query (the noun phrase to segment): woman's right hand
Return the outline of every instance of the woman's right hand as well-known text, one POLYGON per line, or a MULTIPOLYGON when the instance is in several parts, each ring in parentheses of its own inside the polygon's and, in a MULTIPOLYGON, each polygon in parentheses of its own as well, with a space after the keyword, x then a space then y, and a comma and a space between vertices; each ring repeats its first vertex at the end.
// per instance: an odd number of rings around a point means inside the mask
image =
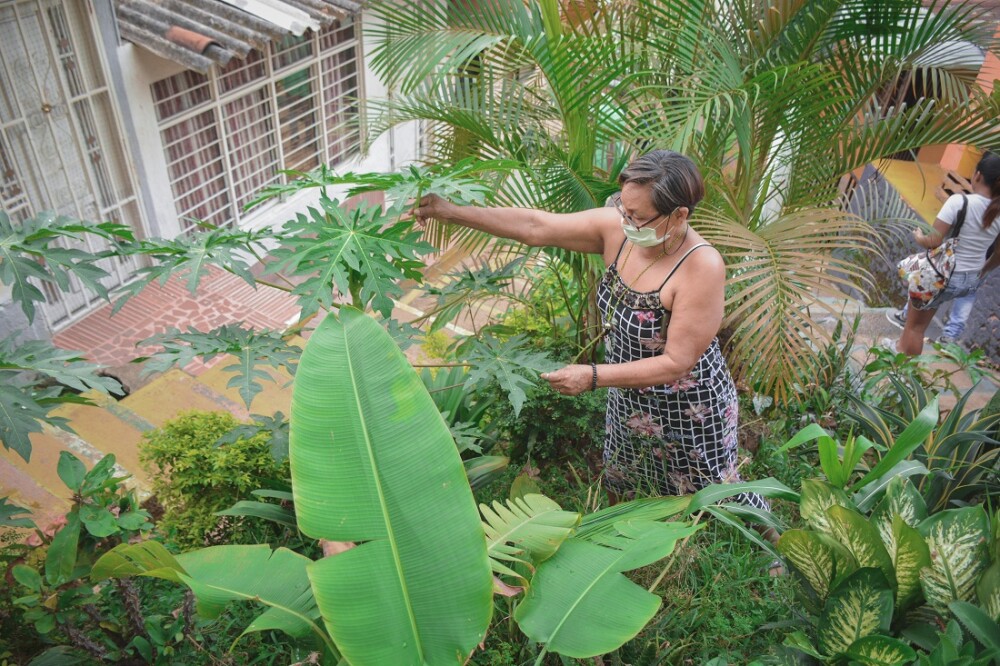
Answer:
POLYGON ((427 220, 432 218, 442 220, 448 219, 453 217, 455 205, 439 196, 434 194, 424 196, 420 201, 419 205, 414 211, 414 215, 417 221, 421 224, 426 224, 427 220))

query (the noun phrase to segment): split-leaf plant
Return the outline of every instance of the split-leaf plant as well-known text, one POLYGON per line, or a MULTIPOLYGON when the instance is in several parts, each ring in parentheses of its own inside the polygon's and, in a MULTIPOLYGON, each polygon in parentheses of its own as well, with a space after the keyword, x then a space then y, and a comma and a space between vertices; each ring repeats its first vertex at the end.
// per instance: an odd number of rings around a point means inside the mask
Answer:
POLYGON ((934 398, 888 447, 877 447, 864 436, 851 436, 842 444, 813 424, 784 445, 788 449, 816 439, 824 478, 803 480, 799 510, 806 526, 784 532, 777 545, 780 553, 802 581, 802 603, 809 621, 808 630, 793 632, 784 643, 789 650, 823 663, 908 664, 918 659, 917 649, 932 654, 942 651, 941 641, 954 639, 938 631, 955 618, 981 646, 979 656, 1000 656, 1000 587, 996 517, 991 528, 988 511, 979 505, 939 510, 927 503, 912 478, 930 474, 925 459, 914 459, 915 452, 933 438, 939 409, 934 398))
POLYGON ((622 573, 668 556, 677 541, 699 529, 695 524, 659 522, 685 508, 683 497, 628 503, 582 518, 540 495, 529 495, 477 511, 464 469, 448 428, 413 368, 377 320, 352 308, 328 316, 309 338, 296 377, 292 403, 290 449, 292 492, 298 529, 314 538, 356 544, 345 552, 315 561, 284 548, 261 546, 219 546, 172 556, 155 541, 120 546, 103 557, 93 569, 94 581, 145 574, 188 584, 198 598, 199 613, 216 617, 230 601, 257 601, 267 609, 246 628, 246 632, 276 629, 317 644, 330 664, 341 658, 352 664, 429 664, 462 662, 482 642, 491 620, 493 588, 528 587, 513 616, 528 637, 541 644, 539 664, 548 650, 580 659, 613 650, 640 631, 659 606, 661 600, 626 579, 622 573), (619 609, 610 623, 606 608, 619 609))

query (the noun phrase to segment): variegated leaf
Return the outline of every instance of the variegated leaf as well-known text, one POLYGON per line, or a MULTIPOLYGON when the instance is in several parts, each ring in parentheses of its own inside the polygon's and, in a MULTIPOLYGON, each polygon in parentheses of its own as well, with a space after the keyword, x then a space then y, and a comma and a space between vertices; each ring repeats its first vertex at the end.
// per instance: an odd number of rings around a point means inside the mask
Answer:
POLYGON ((851 645, 846 654, 852 663, 862 664, 866 666, 898 666, 902 664, 911 664, 916 658, 916 652, 905 643, 896 639, 880 635, 874 635, 861 638, 851 645))
POLYGON ((943 511, 931 516, 920 524, 919 531, 927 543, 930 553, 931 565, 921 570, 921 583, 927 603, 947 614, 948 604, 953 601, 972 601, 975 596, 975 584, 987 565, 989 528, 986 512, 980 505, 943 511))
POLYGON ((819 620, 817 633, 820 651, 827 655, 834 656, 846 653, 855 642, 864 637, 887 632, 891 623, 893 608, 893 593, 883 573, 878 568, 861 568, 839 584, 829 597, 819 620))
POLYGON ((786 560, 806 581, 821 601, 825 601, 836 583, 852 572, 857 568, 857 563, 849 551, 835 539, 822 533, 792 529, 782 534, 776 546, 786 560))
POLYGON ((1000 623, 1000 560, 993 562, 986 570, 981 577, 976 586, 977 594, 981 608, 991 617, 996 621, 1000 623))
POLYGON ((895 477, 890 482, 882 499, 871 514, 871 520, 876 526, 891 557, 895 557, 895 545, 893 539, 893 516, 899 514, 908 526, 915 528, 927 515, 926 503, 918 490, 908 478, 902 477, 895 477))
POLYGON ((838 505, 843 507, 854 508, 848 496, 844 491, 818 479, 807 479, 802 482, 800 513, 810 527, 829 535, 831 531, 826 511, 832 506, 838 505))
POLYGON ((894 545, 893 561, 896 578, 896 609, 903 609, 914 604, 921 597, 920 572, 931 564, 929 549, 924 539, 916 529, 907 524, 900 515, 896 514, 893 519, 892 530, 892 537, 894 545))
POLYGON ((842 506, 835 505, 828 509, 827 516, 832 536, 847 548, 855 558, 859 567, 872 567, 880 569, 892 585, 895 581, 895 573, 892 561, 884 546, 876 528, 869 523, 866 518, 855 511, 842 506))

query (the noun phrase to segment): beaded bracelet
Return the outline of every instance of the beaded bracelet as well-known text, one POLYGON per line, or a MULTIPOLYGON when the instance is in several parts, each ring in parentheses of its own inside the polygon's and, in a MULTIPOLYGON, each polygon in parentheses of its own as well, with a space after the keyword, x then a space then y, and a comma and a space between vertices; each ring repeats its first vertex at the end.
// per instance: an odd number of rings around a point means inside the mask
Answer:
POLYGON ((591 391, 595 391, 598 387, 598 375, 597 370, 596 363, 591 363, 592 371, 592 376, 591 391))

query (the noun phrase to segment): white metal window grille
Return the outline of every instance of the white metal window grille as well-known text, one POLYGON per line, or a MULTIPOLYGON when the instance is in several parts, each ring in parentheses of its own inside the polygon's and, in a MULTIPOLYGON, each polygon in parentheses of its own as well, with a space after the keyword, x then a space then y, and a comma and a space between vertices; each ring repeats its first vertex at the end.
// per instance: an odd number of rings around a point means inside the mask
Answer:
MULTIPOLYGON (((0 3, 0 198, 0 206, 16 223, 44 210, 92 221, 113 221, 131 226, 138 233, 143 228, 133 180, 121 142, 120 126, 113 107, 96 40, 88 2, 60 2, 52 0, 23 0, 0 3)), ((85 313, 100 300, 72 278, 68 290, 61 290, 46 282, 40 285, 48 300, 42 309, 50 328, 57 329, 85 313)), ((131 278, 137 265, 131 260, 104 259, 98 263, 110 273, 104 285, 112 289, 131 278)), ((101 240, 88 239, 72 245, 93 253, 107 248, 101 240)))
POLYGON ((152 89, 177 214, 184 233, 191 232, 202 221, 221 226, 239 223, 243 207, 262 188, 281 179, 280 170, 308 171, 324 163, 334 166, 358 154, 360 143, 360 46, 353 18, 346 18, 319 32, 289 38, 270 44, 264 52, 252 50, 244 60, 233 59, 226 67, 212 70, 207 76, 187 71, 154 83, 152 89))

